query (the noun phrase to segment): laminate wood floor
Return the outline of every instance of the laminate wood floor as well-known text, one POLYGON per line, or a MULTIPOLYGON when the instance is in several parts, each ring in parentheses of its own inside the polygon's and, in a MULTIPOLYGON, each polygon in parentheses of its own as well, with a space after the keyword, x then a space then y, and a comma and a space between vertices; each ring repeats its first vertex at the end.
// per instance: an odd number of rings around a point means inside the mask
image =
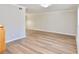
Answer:
POLYGON ((75 37, 63 35, 54 33, 50 33, 39 31, 30 30, 26 33, 28 33, 26 38, 21 39, 11 42, 7 44, 7 49, 5 53, 6 54, 76 54, 77 53, 76 46, 76 41, 75 37))

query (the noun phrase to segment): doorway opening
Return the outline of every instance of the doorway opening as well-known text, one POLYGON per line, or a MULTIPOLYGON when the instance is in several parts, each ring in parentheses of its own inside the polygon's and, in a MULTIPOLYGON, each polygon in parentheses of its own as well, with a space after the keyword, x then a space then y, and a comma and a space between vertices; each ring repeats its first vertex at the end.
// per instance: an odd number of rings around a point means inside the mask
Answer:
MULTIPOLYGON (((40 52, 39 51, 41 52, 39 53, 77 53, 76 39, 77 27, 77 10, 75 6, 75 9, 61 10, 63 9, 59 10, 56 10, 48 12, 40 11, 42 12, 36 12, 34 11, 26 13, 26 24, 27 28, 26 31, 28 35, 28 39, 30 39, 34 45, 34 47, 38 48, 33 50, 40 52), (46 51, 48 52, 46 52, 42 51, 44 50, 41 51, 41 49, 44 49, 46 51), (40 47, 40 51, 39 49, 40 47)), ((65 4, 64 7, 67 7, 65 4)), ((58 6, 57 4, 56 7, 58 6)), ((48 9, 50 9, 49 7, 48 9)))

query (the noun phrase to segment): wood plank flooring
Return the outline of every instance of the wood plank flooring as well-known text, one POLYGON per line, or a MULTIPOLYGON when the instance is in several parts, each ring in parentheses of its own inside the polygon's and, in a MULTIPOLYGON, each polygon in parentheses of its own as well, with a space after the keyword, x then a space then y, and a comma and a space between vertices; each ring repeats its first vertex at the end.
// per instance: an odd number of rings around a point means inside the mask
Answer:
POLYGON ((15 41, 11 42, 7 44, 7 49, 5 53, 6 54, 76 54, 77 53, 76 46, 76 41, 75 37, 63 35, 54 33, 50 33, 38 31, 29 30, 27 33, 28 33, 27 36, 27 38, 25 38, 15 41))

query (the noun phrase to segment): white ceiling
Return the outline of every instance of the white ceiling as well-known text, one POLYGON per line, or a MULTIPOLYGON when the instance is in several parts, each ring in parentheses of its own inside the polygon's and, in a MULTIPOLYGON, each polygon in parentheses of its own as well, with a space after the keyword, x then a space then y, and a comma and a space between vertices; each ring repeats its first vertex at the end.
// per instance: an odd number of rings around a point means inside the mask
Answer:
POLYGON ((73 4, 53 4, 46 8, 45 8, 41 6, 39 5, 41 4, 20 4, 21 6, 26 7, 26 11, 29 13, 34 13, 47 12, 59 10, 64 10, 73 9, 77 9, 77 6, 79 5, 73 4))

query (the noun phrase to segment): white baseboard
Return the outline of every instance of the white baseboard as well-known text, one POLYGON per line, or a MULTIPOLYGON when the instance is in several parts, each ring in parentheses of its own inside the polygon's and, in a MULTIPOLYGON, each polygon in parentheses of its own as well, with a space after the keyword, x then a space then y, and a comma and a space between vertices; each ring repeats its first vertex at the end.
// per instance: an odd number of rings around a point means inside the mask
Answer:
POLYGON ((21 36, 23 37, 19 37, 11 40, 6 41, 6 43, 8 43, 16 40, 20 40, 22 38, 26 38, 26 36, 21 36))
POLYGON ((56 33, 66 35, 72 36, 76 36, 76 34, 74 34, 64 33, 60 32, 50 31, 39 29, 28 29, 30 30, 34 30, 46 32, 56 33))

